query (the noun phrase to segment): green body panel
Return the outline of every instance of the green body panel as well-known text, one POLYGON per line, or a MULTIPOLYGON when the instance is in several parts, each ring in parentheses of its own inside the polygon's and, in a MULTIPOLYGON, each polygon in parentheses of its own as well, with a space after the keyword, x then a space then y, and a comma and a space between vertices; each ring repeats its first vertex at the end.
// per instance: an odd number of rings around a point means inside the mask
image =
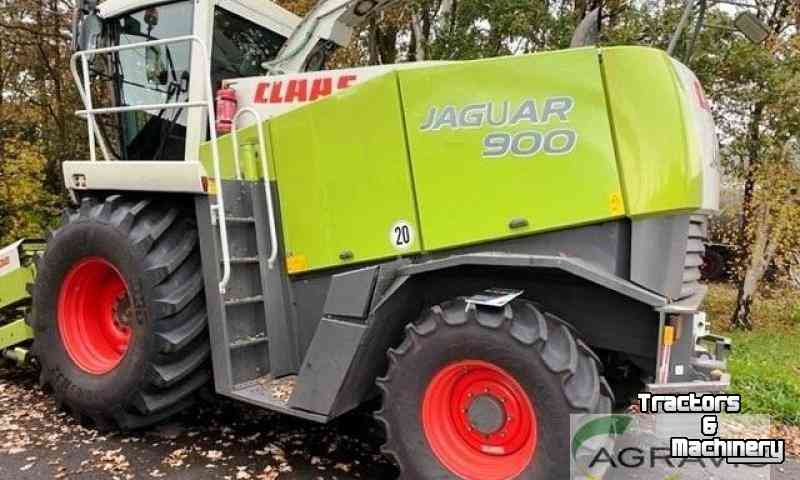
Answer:
MULTIPOLYGON (((283 238, 292 273, 492 241, 619 218, 698 210, 702 206, 703 179, 695 132, 686 127, 692 93, 684 91, 669 57, 662 51, 638 47, 587 48, 439 65, 394 71, 264 122, 271 180, 276 181, 280 200, 283 238), (389 232, 400 222, 411 230, 410 244, 398 249, 389 232), (517 141, 518 149, 492 153, 498 135, 517 141), (558 134, 550 151, 534 148, 541 139, 558 134), (547 108, 566 100, 571 101, 569 109, 547 108), (564 140, 565 131, 572 131, 574 143, 564 140)), ((262 178, 256 129, 253 125, 239 132, 243 178, 253 180, 262 178)), ((219 142, 223 178, 234 179, 232 136, 226 135, 219 142)), ((210 175, 212 171, 209 143, 201 148, 200 157, 210 175)))
POLYGON ((692 135, 687 135, 686 126, 688 96, 681 89, 670 57, 663 51, 645 48, 618 47, 603 49, 602 53, 605 78, 625 196, 629 215, 634 217, 676 211, 690 211, 699 209, 702 203, 702 167, 692 135))
MULTIPOLYGON (((425 247, 433 250, 604 220, 625 214, 620 195, 621 189, 609 123, 597 50, 592 48, 487 60, 399 72, 406 116, 410 149, 425 247), (549 155, 542 151, 534 155, 489 157, 483 155, 485 138, 494 131, 513 135, 533 131, 546 134, 560 129, 571 129, 578 134, 574 149, 567 153, 549 155), (447 106, 456 106, 462 113, 464 106, 492 103, 494 120, 502 119, 508 100, 511 113, 529 99, 535 100, 537 122, 523 120, 511 125, 494 126, 485 121, 483 126, 454 129, 446 126, 438 130, 423 130, 432 107, 440 111, 447 106), (550 115, 545 119, 547 99, 572 98, 575 104, 564 116, 550 115), (509 228, 514 219, 527 221, 528 227, 509 228)), ((522 147, 531 146, 535 140, 527 140, 522 147)))
MULTIPOLYGON (((263 178, 261 161, 259 155, 258 129, 255 124, 237 131, 240 160, 240 168, 243 180, 258 180, 263 178)), ((236 178, 236 172, 233 148, 233 135, 226 135, 219 138, 218 144, 220 159, 221 178, 231 180, 236 178)), ((213 176, 213 160, 211 146, 211 142, 207 142, 200 146, 199 158, 209 176, 213 176)), ((271 137, 268 132, 270 122, 264 122, 263 128, 265 132, 265 147, 268 156, 271 148, 270 141, 271 137)), ((268 158, 269 179, 275 179, 275 174, 273 162, 268 158)))
POLYGON ((33 267, 22 267, 0 277, 0 309, 16 304, 22 301, 27 300, 30 296, 25 288, 27 284, 33 282, 35 275, 33 267))
POLYGON ((0 326, 0 351, 29 340, 33 339, 33 330, 27 324, 24 319, 18 319, 6 325, 0 326))
POLYGON ((31 258, 36 254, 44 251, 45 242, 37 240, 21 240, 16 243, 2 250, 6 251, 8 256, 0 259, 0 266, 5 266, 10 263, 15 249, 20 262, 20 267, 8 270, 0 276, 0 309, 16 305, 30 299, 30 295, 27 290, 27 285, 34 281, 36 272, 35 265, 31 258))
POLYGON ((366 261, 419 251, 418 229, 413 190, 407 155, 396 73, 390 73, 331 97, 278 117, 270 122, 273 152, 281 209, 284 240, 288 256, 301 257, 309 269, 321 268, 366 261), (397 222, 404 222, 410 229, 409 243, 399 249, 395 247, 390 233, 397 222))
POLYGON ((33 338, 33 332, 23 318, 30 300, 30 295, 27 290, 27 285, 35 280, 36 271, 32 256, 45 249, 44 242, 25 240, 3 249, 6 253, 0 260, 9 270, 0 276, 0 310, 7 309, 12 321, 4 325, 0 325, 0 350, 3 350, 33 338), (10 259, 17 254, 19 255, 20 265, 15 268, 9 266, 10 259))

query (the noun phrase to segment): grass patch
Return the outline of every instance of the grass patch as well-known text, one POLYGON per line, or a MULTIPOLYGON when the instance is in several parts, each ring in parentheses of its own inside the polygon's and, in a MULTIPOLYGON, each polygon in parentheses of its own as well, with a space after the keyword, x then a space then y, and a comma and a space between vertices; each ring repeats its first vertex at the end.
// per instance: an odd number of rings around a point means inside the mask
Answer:
POLYGON ((800 292, 787 290, 768 292, 758 297, 753 310, 755 327, 753 331, 729 331, 727 325, 735 305, 736 290, 726 285, 712 285, 706 304, 706 309, 713 320, 714 329, 731 337, 733 341, 733 352, 729 361, 729 369, 732 376, 731 392, 741 394, 744 413, 771 415, 777 422, 793 425, 800 425, 800 292))
POLYGON ((792 332, 783 332, 779 334, 763 331, 745 333, 735 332, 731 335, 734 343, 734 352, 728 364, 732 375, 732 392, 742 395, 743 411, 747 413, 769 414, 778 422, 794 425, 800 425, 800 356, 797 349, 800 344, 800 329, 792 332))

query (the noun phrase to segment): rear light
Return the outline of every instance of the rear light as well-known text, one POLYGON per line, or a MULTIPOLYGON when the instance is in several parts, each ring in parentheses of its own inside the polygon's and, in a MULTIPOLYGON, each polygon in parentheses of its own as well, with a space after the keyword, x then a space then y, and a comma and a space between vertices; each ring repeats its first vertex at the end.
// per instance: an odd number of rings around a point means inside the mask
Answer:
POLYGON ((216 98, 216 129, 218 134, 225 134, 230 133, 233 125, 233 120, 237 112, 238 106, 238 102, 235 89, 229 88, 224 88, 217 91, 216 98))

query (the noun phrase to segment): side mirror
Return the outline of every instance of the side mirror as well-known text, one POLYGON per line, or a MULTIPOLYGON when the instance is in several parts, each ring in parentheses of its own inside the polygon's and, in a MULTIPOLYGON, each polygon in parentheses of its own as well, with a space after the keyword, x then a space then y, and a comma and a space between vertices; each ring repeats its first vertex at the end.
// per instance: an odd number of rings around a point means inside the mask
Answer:
POLYGON ((734 23, 737 29, 747 37, 752 42, 756 44, 762 44, 770 35, 770 29, 764 22, 751 12, 742 12, 735 18, 734 23))

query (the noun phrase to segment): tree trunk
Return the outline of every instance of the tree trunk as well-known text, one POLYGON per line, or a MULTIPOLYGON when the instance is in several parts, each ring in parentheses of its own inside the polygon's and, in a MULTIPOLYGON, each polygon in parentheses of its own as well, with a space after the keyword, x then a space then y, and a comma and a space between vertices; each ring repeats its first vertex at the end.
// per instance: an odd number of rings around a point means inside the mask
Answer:
POLYGON ((416 61, 426 61, 426 45, 427 39, 424 33, 423 23, 424 21, 422 16, 416 12, 412 14, 412 23, 414 43, 414 56, 416 61))
MULTIPOLYGON (((746 169, 746 175, 743 196, 742 215, 737 244, 737 253, 739 260, 739 271, 737 275, 737 304, 731 322, 732 328, 752 329, 751 308, 754 294, 760 279, 753 270, 754 264, 761 256, 755 252, 758 241, 758 233, 751 234, 750 231, 756 215, 754 204, 754 195, 756 184, 756 173, 759 167, 760 151, 760 128, 764 107, 763 103, 757 103, 754 108, 748 126, 749 148, 746 169)), ((762 226, 757 226, 759 233, 762 226)))
POLYGON ((752 289, 748 288, 746 290, 744 282, 742 283, 739 288, 737 296, 737 304, 732 319, 732 327, 738 329, 751 330, 753 326, 751 318, 751 308, 753 301, 753 297, 755 289, 755 285, 752 285, 752 289))
MULTIPOLYGON (((773 213, 768 206, 764 205, 759 208, 753 203, 758 185, 756 178, 762 163, 762 144, 761 125, 764 117, 765 105, 763 101, 759 101, 754 106, 748 126, 748 153, 743 204, 743 214, 739 237, 740 257, 745 267, 739 276, 737 303, 731 322, 733 327, 749 329, 753 326, 751 311, 754 296, 759 283, 775 257, 782 227, 779 222, 775 232, 770 227, 773 213)), ((775 34, 779 34, 783 29, 790 2, 783 0, 775 1, 772 13, 768 21, 770 28, 775 34)))
POLYGON ((747 248, 748 242, 747 234, 753 213, 753 196, 755 189, 755 175, 759 166, 760 152, 760 144, 761 136, 760 127, 762 120, 764 108, 763 102, 755 105, 748 127, 748 147, 747 165, 745 165, 746 174, 743 199, 743 215, 739 233, 738 244, 743 251, 739 252, 742 259, 747 259, 749 253, 747 248))
POLYGON ((416 58, 416 50, 417 40, 416 36, 417 34, 415 26, 416 26, 416 20, 414 15, 412 15, 409 26, 410 38, 406 61, 409 62, 415 62, 419 59, 416 58))
POLYGON ((437 12, 437 16, 439 20, 444 20, 448 18, 451 14, 453 10, 454 6, 454 0, 443 0, 437 12))
POLYGON ((370 18, 369 27, 369 42, 368 40, 369 62, 370 65, 377 65, 381 64, 379 50, 379 35, 378 26, 374 15, 370 18))
POLYGON ((731 319, 732 328, 751 330, 753 326, 751 310, 755 294, 761 281, 775 258, 776 253, 782 233, 781 220, 772 217, 780 217, 782 212, 774 212, 768 205, 762 205, 753 216, 755 230, 752 243, 749 249, 750 255, 738 286, 737 301, 736 308, 731 319))
POLYGON ((753 326, 751 315, 751 309, 753 301, 758 285, 763 273, 757 264, 760 256, 753 252, 752 261, 747 267, 738 286, 737 297, 737 303, 731 321, 731 326, 736 329, 741 329, 750 330, 753 326))

